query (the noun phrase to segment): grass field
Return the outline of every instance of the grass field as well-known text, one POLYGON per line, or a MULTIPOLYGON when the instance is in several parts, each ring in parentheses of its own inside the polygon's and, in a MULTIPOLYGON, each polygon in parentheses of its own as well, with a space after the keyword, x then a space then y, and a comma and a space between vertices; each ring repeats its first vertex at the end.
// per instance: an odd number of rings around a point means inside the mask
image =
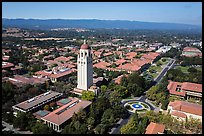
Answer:
MULTIPOLYGON (((191 66, 184 66, 186 67, 181 66, 177 66, 176 69, 180 69, 183 73, 189 73, 188 70, 190 67, 191 66)), ((197 67, 195 68, 199 71, 202 71, 202 67, 197 67)))
MULTIPOLYGON (((155 66, 157 65, 151 66, 150 66, 148 70, 147 70, 149 75, 153 76, 153 78, 156 78, 157 76, 162 70, 163 69, 162 66, 164 66, 168 63, 170 58, 164 57, 165 58, 161 58, 161 59, 157 61, 160 62, 161 62, 162 65, 160 66, 155 66), (156 71, 156 73, 150 73, 149 70, 152 69, 156 71), (164 62, 161 60, 164 59, 166 59, 166 61, 164 62)), ((155 65, 157 63, 156 61, 155 65)))

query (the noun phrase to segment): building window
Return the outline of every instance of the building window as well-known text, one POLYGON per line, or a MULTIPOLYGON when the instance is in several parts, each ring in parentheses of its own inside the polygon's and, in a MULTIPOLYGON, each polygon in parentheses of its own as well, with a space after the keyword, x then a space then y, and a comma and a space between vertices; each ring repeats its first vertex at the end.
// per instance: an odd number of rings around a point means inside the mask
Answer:
POLYGON ((87 52, 85 52, 85 56, 87 56, 87 52))
POLYGON ((81 57, 83 57, 83 53, 81 53, 81 57))

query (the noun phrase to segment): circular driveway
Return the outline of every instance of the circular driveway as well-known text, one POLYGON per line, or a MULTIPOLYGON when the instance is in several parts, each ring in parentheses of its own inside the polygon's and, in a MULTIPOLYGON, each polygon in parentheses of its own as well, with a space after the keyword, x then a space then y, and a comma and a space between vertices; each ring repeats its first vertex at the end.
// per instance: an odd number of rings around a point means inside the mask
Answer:
POLYGON ((142 102, 146 104, 150 107, 150 110, 154 110, 156 108, 152 105, 154 104, 149 104, 149 102, 144 101, 147 99, 146 96, 141 96, 140 98, 136 99, 137 98, 133 99, 135 98, 129 100, 125 100, 122 102, 122 106, 124 106, 126 103, 131 102, 137 101, 142 102))

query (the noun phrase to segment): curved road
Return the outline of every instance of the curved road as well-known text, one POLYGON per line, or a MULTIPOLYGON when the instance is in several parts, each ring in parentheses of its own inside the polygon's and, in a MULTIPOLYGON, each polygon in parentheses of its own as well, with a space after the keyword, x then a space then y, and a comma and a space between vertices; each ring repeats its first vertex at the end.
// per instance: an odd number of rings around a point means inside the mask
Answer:
MULTIPOLYGON (((114 128, 112 128, 110 133, 108 134, 120 134, 120 129, 123 125, 127 124, 128 121, 132 113, 128 113, 130 114, 124 119, 120 119, 119 121, 114 128)), ((154 107, 150 104, 147 102, 146 101, 147 97, 146 99, 146 96, 141 96, 141 97, 137 99, 137 98, 130 100, 124 100, 122 103, 123 107, 125 103, 133 101, 139 101, 143 102, 149 106, 151 110, 155 110, 156 107, 154 107)))
MULTIPOLYGON (((155 84, 152 85, 154 85, 160 82, 163 77, 164 76, 165 76, 168 70, 172 68, 173 65, 174 67, 175 59, 171 59, 169 62, 162 70, 159 74, 154 80, 155 84)), ((129 114, 127 118, 123 119, 120 119, 114 128, 111 129, 111 133, 110 131, 109 134, 120 134, 120 129, 123 125, 127 124, 127 123, 129 119, 131 114, 129 114)), ((138 100, 143 102, 150 106, 151 111, 152 110, 155 110, 155 108, 158 112, 159 108, 158 107, 154 107, 153 104, 149 104, 149 103, 145 101, 149 99, 146 98, 146 96, 142 96, 138 99, 128 100, 124 100, 122 103, 123 107, 125 103, 128 102, 138 100)))

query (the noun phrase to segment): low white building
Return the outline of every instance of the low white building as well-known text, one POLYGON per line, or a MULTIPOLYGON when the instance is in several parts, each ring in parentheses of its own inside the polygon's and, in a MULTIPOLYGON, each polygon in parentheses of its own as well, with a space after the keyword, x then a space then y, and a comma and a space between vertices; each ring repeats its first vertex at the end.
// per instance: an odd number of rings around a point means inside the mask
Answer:
POLYGON ((181 44, 177 43, 171 43, 170 46, 172 46, 174 48, 180 48, 181 46, 181 44))
POLYGON ((163 46, 159 48, 156 52, 162 53, 166 53, 168 51, 173 47, 170 46, 163 46))
POLYGON ((179 120, 181 120, 185 121, 187 119, 185 118, 190 119, 190 118, 199 119, 202 123, 202 105, 197 104, 188 102, 175 100, 174 102, 170 102, 167 109, 171 115, 179 120))

